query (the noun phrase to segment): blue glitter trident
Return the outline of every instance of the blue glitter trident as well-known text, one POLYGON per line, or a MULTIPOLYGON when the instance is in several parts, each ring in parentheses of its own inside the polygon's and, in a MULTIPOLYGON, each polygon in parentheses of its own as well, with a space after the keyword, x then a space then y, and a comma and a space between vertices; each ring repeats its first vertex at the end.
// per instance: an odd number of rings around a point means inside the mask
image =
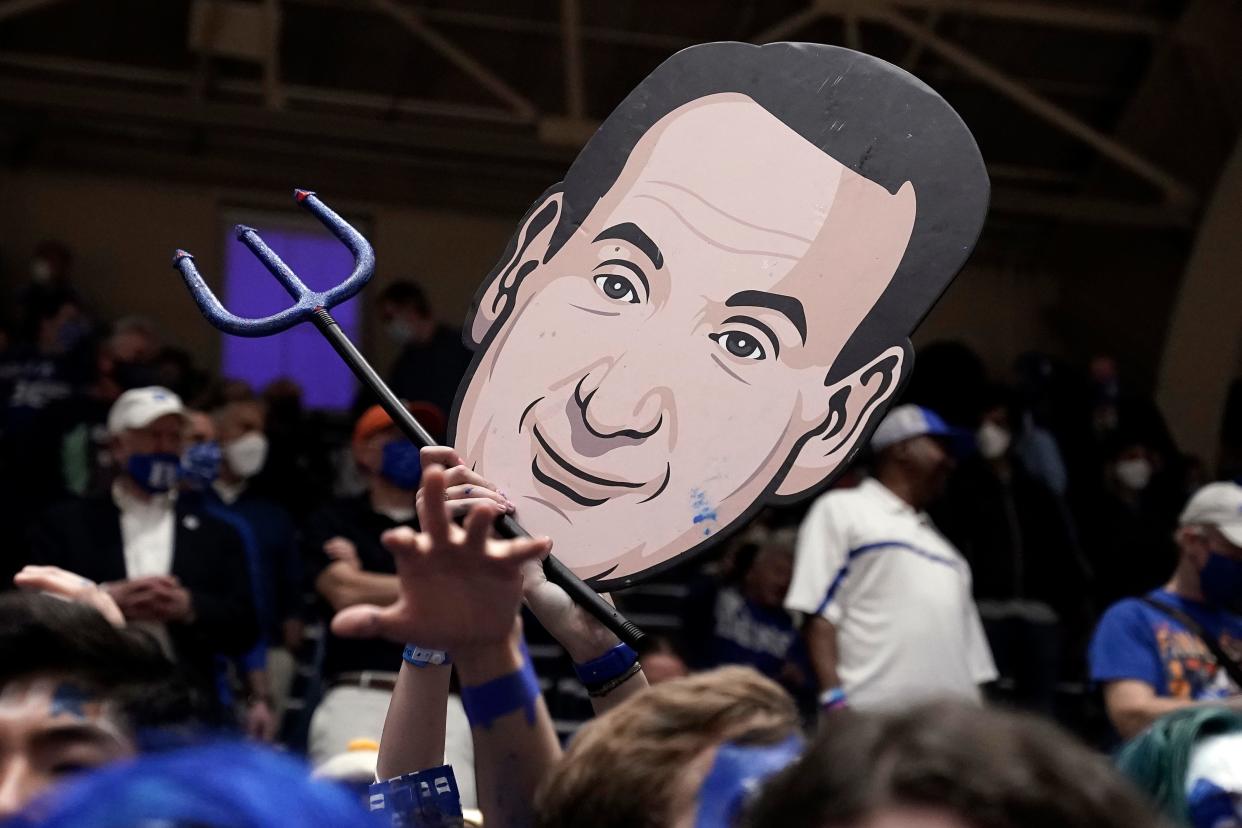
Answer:
MULTIPOLYGON (((364 237, 309 190, 294 190, 295 200, 315 216, 354 254, 355 268, 344 282, 322 293, 311 289, 268 247, 254 229, 239 224, 236 228, 238 239, 249 248, 295 300, 293 306, 264 318, 250 319, 237 316, 223 306, 198 272, 192 254, 180 249, 175 252, 173 265, 181 274, 201 312, 213 326, 229 334, 246 337, 261 337, 279 333, 301 322, 310 320, 363 384, 377 395, 384 410, 407 438, 418 447, 436 445, 436 441, 385 384, 328 311, 359 293, 373 275, 375 260, 373 249, 364 237)), ((631 646, 638 646, 644 634, 552 555, 545 558, 544 569, 548 580, 562 587, 573 600, 631 646)), ((530 536, 509 514, 500 516, 495 529, 504 537, 526 537, 530 536)))
POLYGON ((235 229, 238 239, 248 247, 296 301, 292 307, 264 318, 250 319, 237 316, 226 309, 215 296, 195 267, 193 256, 184 250, 177 250, 174 256, 174 267, 180 271, 192 295, 203 314, 213 326, 229 334, 246 337, 261 337, 281 332, 303 321, 311 320, 317 310, 335 307, 356 295, 372 277, 375 263, 374 252, 369 242, 348 223, 326 205, 312 192, 298 189, 294 192, 295 200, 322 222, 354 254, 355 268, 344 282, 324 292, 317 292, 305 285, 301 280, 262 239, 254 229, 240 224, 235 229))

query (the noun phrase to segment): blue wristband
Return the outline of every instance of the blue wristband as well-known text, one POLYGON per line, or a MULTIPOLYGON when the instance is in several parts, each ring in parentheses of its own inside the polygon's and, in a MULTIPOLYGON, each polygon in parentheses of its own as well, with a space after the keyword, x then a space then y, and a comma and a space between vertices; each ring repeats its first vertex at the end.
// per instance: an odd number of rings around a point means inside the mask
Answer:
POLYGON ((841 687, 837 687, 824 691, 819 697, 819 705, 822 710, 834 710, 846 708, 848 700, 845 692, 841 687))
POLYGON ((588 688, 599 686, 618 678, 631 669, 638 659, 636 652, 625 643, 620 643, 602 655, 583 664, 575 664, 574 669, 581 683, 588 688))
POLYGON ((536 703, 540 695, 539 683, 523 643, 523 664, 518 670, 475 687, 462 686, 460 696, 468 719, 472 727, 490 728, 496 720, 517 710, 524 710, 528 725, 534 723, 536 703))
POLYGON ((403 653, 403 660, 412 666, 421 668, 430 665, 439 666, 452 664, 449 654, 444 651, 422 648, 412 644, 406 644, 403 653))

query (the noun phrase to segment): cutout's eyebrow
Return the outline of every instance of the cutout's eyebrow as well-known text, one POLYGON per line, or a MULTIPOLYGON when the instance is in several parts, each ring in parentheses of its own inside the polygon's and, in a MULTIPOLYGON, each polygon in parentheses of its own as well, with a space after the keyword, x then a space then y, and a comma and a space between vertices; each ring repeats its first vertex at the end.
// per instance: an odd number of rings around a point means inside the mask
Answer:
POLYGON ((731 307, 747 306, 768 308, 786 316, 800 334, 803 345, 806 341, 807 329, 804 308, 801 302, 795 298, 780 294, 763 291, 745 290, 734 294, 726 300, 726 306, 731 307))
POLYGON ((599 234, 592 243, 613 239, 624 241, 633 245, 646 255, 658 270, 663 268, 663 255, 652 239, 641 229, 633 223, 627 222, 610 227, 599 234))

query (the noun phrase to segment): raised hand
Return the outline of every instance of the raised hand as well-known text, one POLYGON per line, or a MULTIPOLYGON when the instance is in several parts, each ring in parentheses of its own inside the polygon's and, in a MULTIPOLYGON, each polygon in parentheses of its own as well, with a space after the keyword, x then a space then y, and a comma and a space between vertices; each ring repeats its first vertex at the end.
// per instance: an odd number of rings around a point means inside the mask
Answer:
POLYGON ((47 593, 94 607, 115 627, 122 627, 126 625, 125 617, 117 603, 109 594, 92 580, 55 566, 38 566, 28 565, 15 575, 14 584, 20 589, 47 593))
MULTIPOLYGON (((403 527, 387 531, 381 540, 395 558, 399 588, 398 600, 390 606, 358 605, 340 611, 332 621, 332 631, 340 636, 381 637, 398 642, 415 642, 420 646, 457 652, 477 646, 505 640, 511 631, 522 595, 522 564, 548 554, 552 543, 547 539, 500 540, 491 536, 491 525, 503 510, 495 498, 483 497, 468 510, 463 528, 452 523, 452 511, 446 499, 449 481, 442 465, 425 463, 422 484, 416 504, 422 532, 403 527)), ((457 486, 474 485, 463 480, 457 486)))
MULTIPOLYGON (((522 565, 523 592, 525 601, 540 622, 566 649, 575 662, 583 663, 599 656, 619 643, 616 636, 573 601, 561 587, 548 581, 541 562, 546 553, 522 565)), ((442 446, 422 448, 421 459, 424 468, 435 463, 446 468, 446 477, 457 484, 446 490, 447 507, 452 514, 461 514, 478 504, 505 504, 510 513, 516 512, 516 507, 497 491, 495 485, 468 468, 454 449, 442 446)), ((420 488, 418 498, 425 496, 420 488)))

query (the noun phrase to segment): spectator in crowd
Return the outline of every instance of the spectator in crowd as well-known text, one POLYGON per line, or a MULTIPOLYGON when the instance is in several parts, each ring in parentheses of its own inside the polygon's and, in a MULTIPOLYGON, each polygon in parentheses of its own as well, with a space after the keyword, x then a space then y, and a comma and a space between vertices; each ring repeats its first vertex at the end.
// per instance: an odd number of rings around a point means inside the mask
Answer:
POLYGON ((252 745, 222 743, 184 747, 104 768, 71 783, 35 804, 7 828, 71 828, 88 825, 97 828, 132 828, 136 826, 236 826, 240 828, 377 828, 380 824, 344 787, 312 779, 303 765, 294 758, 252 745))
POLYGON ((70 501, 49 511, 37 524, 32 538, 32 563, 58 566, 105 585, 130 623, 154 635, 166 652, 187 670, 200 689, 212 694, 215 654, 239 654, 252 645, 257 635, 251 588, 242 541, 235 529, 206 513, 198 499, 177 494, 185 411, 180 399, 166 388, 150 387, 128 390, 114 403, 108 418, 114 465, 120 472, 108 497, 70 501))
MULTIPOLYGON (((399 598, 394 557, 380 540, 386 531, 402 526, 417 528, 415 495, 421 476, 420 451, 401 434, 387 413, 374 405, 356 422, 352 443, 353 457, 368 487, 362 495, 334 502, 312 518, 303 533, 308 580, 332 612, 362 604, 388 606, 399 598)), ((345 751, 350 741, 363 738, 380 742, 384 719, 402 662, 402 646, 381 640, 346 640, 328 633, 322 671, 328 689, 310 721, 309 754, 316 764, 345 751)), ((412 404, 409 408, 421 419, 429 419, 428 409, 412 404)), ((460 713, 454 719, 454 726, 465 725, 460 713)))
MULTIPOLYGON (((32 517, 56 501, 64 489, 58 456, 60 436, 71 420, 74 390, 83 379, 80 350, 89 325, 76 299, 64 292, 46 295, 40 291, 31 298, 27 328, 21 341, 0 362, 0 467, 11 472, 0 477, 0 520, 20 538, 29 526, 32 517)), ((11 577, 19 561, 9 560, 0 575, 11 577)))
POLYGON ((73 417, 62 438, 60 452, 66 491, 73 495, 91 497, 107 495, 115 474, 112 464, 111 440, 107 427, 108 412, 124 390, 154 385, 156 373, 154 362, 162 346, 153 324, 139 317, 127 317, 117 322, 97 346, 94 355, 94 373, 76 395, 73 417))
POLYGON ((540 790, 535 804, 540 828, 664 826, 693 825, 728 826, 760 779, 790 762, 801 749, 798 715, 792 699, 778 685, 746 667, 726 667, 654 686, 583 726, 540 790))
POLYGON ((1242 590, 1242 487, 1232 483, 1212 483, 1195 493, 1181 514, 1175 538, 1179 551, 1176 567, 1166 585, 1141 597, 1124 599, 1108 609, 1100 621, 1090 646, 1090 678, 1102 686, 1109 718, 1121 737, 1130 738, 1164 714, 1190 706, 1227 703, 1238 706, 1242 668, 1242 619, 1237 609, 1242 590))
POLYGON ((800 530, 792 582, 785 606, 806 616, 802 629, 821 693, 820 704, 825 709, 845 703, 865 709, 911 704, 921 699, 950 696, 979 701, 979 686, 997 676, 971 592, 971 569, 955 548, 940 534, 922 510, 941 494, 953 464, 948 441, 958 434, 929 409, 904 404, 891 410, 872 435, 873 476, 854 489, 830 491, 814 502, 800 530))
POLYGON ((1015 702, 1051 713, 1058 674, 1080 679, 1086 640, 1090 631, 1089 576, 1062 500, 1032 475, 1014 453, 1015 435, 1021 426, 1009 395, 1003 389, 991 387, 976 435, 977 452, 963 459, 950 478, 945 497, 931 510, 936 524, 968 561, 973 578, 975 597, 1001 676, 1013 683, 1015 702))
POLYGON ((267 742, 273 740, 286 705, 295 667, 293 654, 301 644, 301 567, 294 524, 282 508, 253 491, 248 483, 262 467, 267 444, 262 432, 264 409, 257 400, 230 402, 208 417, 200 412, 188 412, 190 449, 186 452, 186 478, 193 469, 209 511, 237 528, 246 549, 260 633, 258 643, 238 662, 247 692, 244 718, 246 733, 267 742), (206 452, 202 469, 191 461, 206 452))
POLYGON ((767 782, 742 824, 748 828, 1052 828, 1156 828, 1163 824, 1140 795, 1104 760, 1047 722, 1023 715, 942 702, 885 714, 845 712, 836 713, 801 760, 767 782))
POLYGON ((730 664, 750 666, 779 683, 797 697, 813 696, 814 683, 808 658, 794 618, 783 606, 792 576, 797 530, 788 528, 758 534, 754 541, 740 547, 726 579, 706 577, 693 589, 683 616, 686 649, 695 670, 730 664))
MULTIPOLYGON (((343 430, 329 429, 327 421, 314 419, 303 407, 301 386, 294 380, 281 377, 264 388, 261 396, 266 408, 266 431, 269 447, 263 469, 252 482, 253 487, 278 504, 301 526, 316 511, 331 497, 334 471, 331 459, 334 450, 343 442, 348 442, 350 421, 343 430)), ((222 390, 225 402, 253 398, 250 388, 227 383, 222 390)))
MULTIPOLYGON (((116 627, 99 612, 97 601, 110 601, 96 585, 76 575, 51 568, 27 568, 17 580, 23 588, 51 594, 8 593, 0 596, 0 818, 11 816, 44 791, 74 774, 133 756, 140 748, 144 729, 193 722, 197 713, 192 697, 158 647, 147 637, 116 627), (81 601, 70 600, 80 591, 92 593, 81 601)), ((113 620, 123 625, 119 611, 112 603, 113 620)))
MULTIPOLYGON (((388 335, 401 349, 389 375, 390 388, 400 399, 426 400, 441 411, 441 423, 452 408, 458 387, 472 356, 463 343, 460 329, 438 322, 422 287, 411 281, 397 281, 388 284, 378 297, 379 318, 388 335)), ((433 436, 443 437, 443 432, 433 432, 433 436)))
POLYGON ((1149 440, 1138 433, 1123 428, 1112 437, 1098 478, 1100 482, 1094 489, 1081 487, 1075 501, 1075 511, 1083 548, 1095 577, 1097 606, 1108 606, 1123 598, 1143 593, 1161 584, 1176 561, 1177 551, 1172 536, 1184 498, 1178 477, 1168 470, 1149 440))
POLYGON ((1123 748, 1116 760, 1118 768, 1153 800, 1174 823, 1199 828, 1226 828, 1242 821, 1242 713, 1224 708, 1205 707, 1179 710, 1162 717, 1123 748))

